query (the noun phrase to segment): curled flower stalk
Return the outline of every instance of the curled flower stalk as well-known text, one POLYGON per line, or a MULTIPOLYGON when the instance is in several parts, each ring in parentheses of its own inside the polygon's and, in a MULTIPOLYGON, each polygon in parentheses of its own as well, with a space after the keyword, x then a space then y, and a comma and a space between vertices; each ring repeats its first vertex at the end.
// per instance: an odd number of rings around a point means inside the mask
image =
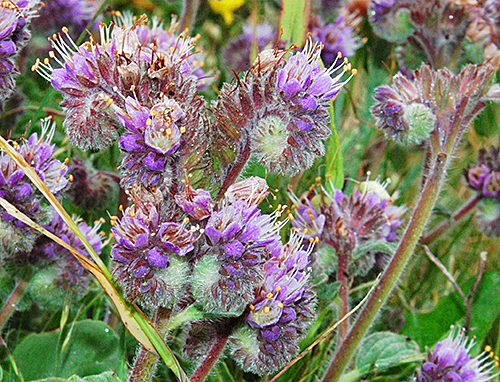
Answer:
POLYGON ((225 84, 215 107, 217 122, 214 127, 214 151, 222 164, 223 174, 223 183, 219 193, 220 198, 240 172, 251 155, 273 172, 290 176, 310 167, 316 158, 325 154, 324 142, 330 134, 329 102, 334 98, 348 80, 342 80, 346 71, 353 75, 357 73, 346 60, 344 65, 333 65, 329 68, 322 68, 320 63, 321 45, 315 44, 310 38, 301 52, 288 56, 288 52, 275 49, 262 51, 256 59, 252 67, 245 75, 244 80, 236 79, 236 84, 232 85, 225 84))

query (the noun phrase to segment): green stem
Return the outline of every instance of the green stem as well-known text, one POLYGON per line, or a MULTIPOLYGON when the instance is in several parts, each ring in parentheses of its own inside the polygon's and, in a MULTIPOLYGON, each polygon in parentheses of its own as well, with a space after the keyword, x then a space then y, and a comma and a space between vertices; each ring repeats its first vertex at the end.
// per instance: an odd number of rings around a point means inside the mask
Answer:
MULTIPOLYGON (((141 345, 139 345, 138 353, 133 366, 132 371, 127 382, 148 382, 152 380, 156 369, 159 358, 157 355, 150 352, 141 345)), ((154 314, 153 323, 156 328, 163 338, 168 331, 168 325, 170 318, 171 310, 163 307, 158 307, 154 314)))
POLYGON ((182 14, 181 14, 179 31, 181 32, 185 30, 186 28, 190 29, 193 27, 197 12, 200 4, 200 0, 184 0, 183 3, 182 14))
POLYGON ((449 160, 449 155, 445 153, 440 153, 436 157, 433 167, 426 182, 412 217, 407 227, 396 251, 390 263, 384 273, 378 285, 373 292, 349 333, 336 352, 323 378, 324 382, 338 382, 357 348, 396 284, 413 252, 417 244, 434 207, 443 184, 449 160))
MULTIPOLYGON (((340 311, 339 318, 343 317, 348 314, 349 308, 349 300, 348 296, 349 292, 347 273, 347 264, 349 255, 345 253, 339 253, 338 258, 337 276, 337 280, 340 284, 339 289, 339 296, 341 301, 340 306, 340 311)), ((345 338, 348 333, 349 329, 349 319, 347 319, 340 324, 338 335, 339 341, 341 341, 345 338)))
POLYGON ((0 332, 13 314, 16 310, 19 303, 28 285, 28 282, 24 280, 19 280, 7 300, 2 307, 0 311, 0 332))

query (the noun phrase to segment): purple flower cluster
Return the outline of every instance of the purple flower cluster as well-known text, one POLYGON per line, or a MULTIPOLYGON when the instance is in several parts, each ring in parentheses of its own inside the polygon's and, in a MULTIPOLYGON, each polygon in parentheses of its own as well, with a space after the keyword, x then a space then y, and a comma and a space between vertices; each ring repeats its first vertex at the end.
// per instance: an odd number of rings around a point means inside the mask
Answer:
POLYGON ((250 204, 244 200, 239 199, 232 203, 224 203, 218 210, 213 212, 207 222, 205 229, 205 234, 207 238, 207 250, 202 259, 196 264, 194 277, 195 295, 208 310, 233 311, 242 311, 248 303, 252 301, 255 289, 262 284, 264 277, 264 265, 269 258, 278 257, 281 243, 273 217, 261 213, 256 204, 250 204))
MULTIPOLYGON (((5 152, 0 157, 0 196, 37 223, 43 225, 50 219, 50 214, 42 204, 42 195, 36 190, 22 170, 5 152)), ((34 133, 24 142, 20 145, 15 144, 19 154, 33 169, 53 194, 58 195, 66 186, 68 182, 65 176, 67 172, 67 166, 56 159, 52 158, 56 146, 50 143, 55 127, 49 128, 49 123, 45 123, 41 135, 34 133)), ((22 251, 30 252, 34 241, 38 235, 35 231, 28 227, 22 222, 14 218, 0 207, 3 253, 22 251)))
MULTIPOLYGON (((338 93, 346 81, 342 81, 343 73, 350 71, 350 64, 339 66, 335 65, 328 69, 321 67, 320 59, 321 47, 309 38, 303 50, 287 58, 287 52, 279 50, 266 50, 260 53, 243 81, 238 81, 236 85, 225 84, 220 94, 215 113, 217 119, 215 149, 229 173, 238 163, 251 155, 273 172, 292 175, 311 166, 315 158, 325 154, 324 141, 330 135, 329 103, 338 93), (225 155, 228 150, 236 152, 236 160, 232 160, 233 156, 225 155)), ((352 75, 357 72, 353 68, 352 75)))
MULTIPOLYGON (((28 254, 24 254, 25 258, 18 256, 18 261, 36 261, 37 266, 34 284, 39 288, 43 285, 42 293, 50 293, 62 298, 58 302, 54 296, 48 297, 53 305, 81 298, 88 290, 92 279, 91 275, 68 250, 42 235, 37 240, 33 250, 28 254)), ((73 247, 81 254, 86 255, 87 251, 84 245, 76 235, 54 210, 52 221, 43 227, 57 236, 63 241, 73 247)), ((99 257, 103 246, 102 237, 98 232, 100 224, 91 227, 82 221, 76 221, 78 227, 99 257)), ((31 293, 35 292, 32 287, 31 293)))
POLYGON ((489 198, 497 198, 500 194, 500 148, 496 147, 491 147, 488 149, 480 149, 478 157, 478 164, 475 166, 471 166, 466 170, 464 174, 469 187, 480 193, 482 197, 489 198))
POLYGON ((492 372, 492 364, 488 361, 488 355, 485 353, 477 357, 472 357, 469 353, 474 345, 473 341, 469 341, 464 332, 460 331, 452 330, 449 336, 436 344, 432 353, 429 350, 427 361, 422 366, 420 373, 415 373, 416 382, 446 382, 450 381, 457 382, 485 382, 490 380, 495 377, 492 372))
POLYGON ((0 2, 0 110, 3 106, 3 103, 12 93, 15 87, 14 77, 17 73, 15 66, 15 60, 20 51, 27 43, 31 35, 27 27, 35 13, 33 9, 39 2, 36 0, 11 0, 0 2))
POLYGON ((377 128, 385 130, 387 137, 404 144, 419 143, 428 139, 431 133, 436 132, 439 138, 437 144, 444 145, 455 134, 463 132, 483 108, 486 100, 497 100, 500 94, 497 85, 491 86, 493 71, 489 66, 466 65, 459 74, 455 75, 447 69, 434 70, 424 63, 420 69, 415 71, 412 79, 397 73, 393 78, 393 85, 385 85, 376 89, 374 97, 376 101, 371 111, 375 119, 377 128))
POLYGON ((349 57, 354 56, 355 52, 361 45, 361 41, 344 15, 339 15, 334 21, 333 23, 325 23, 320 16, 316 16, 312 21, 310 31, 314 40, 323 45, 321 56, 325 66, 331 66, 336 60, 340 53, 343 57, 349 57))
POLYGON ((254 29, 251 24, 243 24, 243 33, 228 41, 222 53, 224 65, 236 72, 245 71, 249 69, 251 65, 251 51, 254 44, 258 52, 262 51, 268 45, 272 43, 275 33, 274 28, 270 25, 266 23, 256 25, 254 29))
POLYGON ((125 296, 131 301, 135 301, 149 307, 168 306, 178 297, 185 282, 187 269, 183 257, 192 250, 196 238, 192 231, 186 226, 186 222, 177 223, 172 215, 173 207, 164 204, 163 197, 159 191, 151 193, 144 191, 137 191, 134 197, 136 202, 125 210, 123 217, 118 221, 112 230, 116 243, 113 247, 111 254, 114 266, 113 274, 117 282, 123 289, 125 296))
POLYGON ((35 30, 42 31, 46 33, 55 32, 66 26, 77 36, 82 33, 97 11, 97 4, 95 0, 45 0, 39 12, 39 17, 33 26, 35 30))
POLYGON ((266 264, 266 275, 263 286, 257 297, 249 307, 250 311, 247 317, 248 326, 241 329, 230 338, 231 344, 231 356, 242 365, 245 371, 250 371, 261 375, 271 373, 285 365, 299 350, 298 343, 305 334, 314 317, 315 295, 308 284, 310 273, 308 269, 310 251, 302 250, 302 239, 293 234, 290 240, 283 248, 280 256, 271 258, 266 264))
POLYGON ((487 149, 480 149, 478 157, 478 164, 474 166, 470 166, 464 173, 465 178, 470 188, 477 192, 481 199, 478 205, 476 217, 481 231, 488 236, 492 236, 496 237, 500 236, 500 149, 497 147, 491 147, 487 149))

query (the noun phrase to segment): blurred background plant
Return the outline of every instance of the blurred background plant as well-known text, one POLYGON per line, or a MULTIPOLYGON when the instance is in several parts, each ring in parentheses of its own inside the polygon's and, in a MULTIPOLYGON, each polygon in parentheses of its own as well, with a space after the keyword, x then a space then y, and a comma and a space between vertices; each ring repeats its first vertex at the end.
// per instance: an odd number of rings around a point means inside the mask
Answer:
POLYGON ((191 377, 191 381, 380 381, 497 380, 500 345, 500 190, 499 120, 498 87, 500 9, 496 1, 425 0, 177 1, 146 0, 64 1, 9 0, 0 4, 0 132, 73 217, 82 234, 77 236, 5 151, 0 159, 0 197, 91 260, 89 245, 110 270, 111 284, 126 301, 140 306, 169 346, 179 369, 159 351, 163 362, 125 328, 119 308, 112 304, 100 286, 69 251, 1 208, 0 280, 1 374, 5 381, 58 380, 167 381, 191 377), (387 292, 378 303, 370 300, 376 284, 387 292))

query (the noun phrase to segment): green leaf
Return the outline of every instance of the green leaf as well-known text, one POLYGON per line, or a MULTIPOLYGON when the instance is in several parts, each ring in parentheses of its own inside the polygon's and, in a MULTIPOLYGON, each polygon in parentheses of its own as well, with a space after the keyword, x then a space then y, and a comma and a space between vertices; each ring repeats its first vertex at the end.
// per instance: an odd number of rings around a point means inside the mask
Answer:
POLYGON ((61 333, 56 332, 28 335, 15 349, 13 355, 19 369, 26 381, 31 381, 48 377, 56 377, 67 378, 75 374, 81 377, 97 374, 107 371, 115 370, 119 362, 119 340, 115 332, 107 325, 100 321, 84 320, 75 323, 72 329, 61 339, 67 343, 63 351, 60 351, 61 333))
POLYGON ((63 378, 48 378, 35 381, 38 382, 121 382, 121 380, 117 377, 115 373, 110 371, 108 371, 97 375, 93 375, 82 378, 76 375, 71 376, 67 379, 63 378))
MULTIPOLYGON (((465 308, 463 302, 456 291, 443 298, 439 301, 435 309, 430 312, 424 313, 408 313, 406 316, 406 322, 401 332, 416 340, 422 347, 427 346, 431 347, 441 339, 444 334, 448 333, 451 325, 459 323, 465 318, 465 308)), ((476 336, 476 342, 481 343, 495 320, 500 314, 500 277, 496 271, 492 271, 485 274, 476 292, 472 307, 471 327, 473 330, 472 334, 476 336)), ((473 283, 473 280, 471 280, 462 288, 466 296, 473 283)))
POLYGON ((363 375, 372 372, 377 372, 409 362, 415 362, 415 356, 420 355, 420 350, 418 344, 414 341, 407 337, 390 332, 377 332, 367 336, 361 345, 355 362, 357 370, 363 375))
MULTIPOLYGON (((343 188, 344 179, 343 158, 339 139, 334 122, 334 108, 332 103, 329 108, 331 123, 331 128, 332 132, 327 144, 326 163, 327 163, 326 174, 327 177, 331 177, 331 182, 334 188, 339 189, 343 188)), ((329 183, 327 182, 326 187, 329 192, 333 191, 329 183)))
POLYGON ((306 5, 310 2, 307 0, 283 0, 280 24, 283 31, 282 40, 300 46, 302 46, 305 40, 305 34, 308 22, 308 13, 306 10, 306 5))

